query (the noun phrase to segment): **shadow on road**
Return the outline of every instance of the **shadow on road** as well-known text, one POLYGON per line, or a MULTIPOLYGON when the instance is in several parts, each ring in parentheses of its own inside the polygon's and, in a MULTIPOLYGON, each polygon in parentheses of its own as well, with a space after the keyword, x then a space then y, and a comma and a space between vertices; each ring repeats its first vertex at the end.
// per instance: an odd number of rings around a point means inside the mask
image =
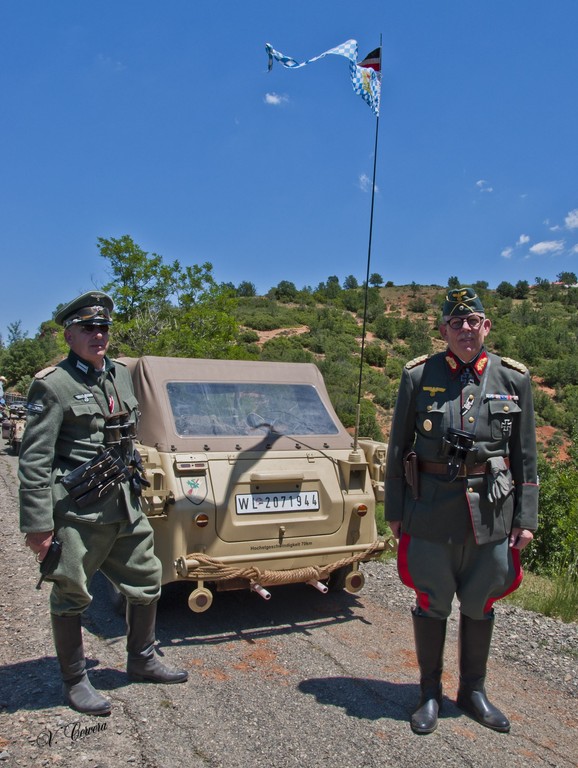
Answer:
MULTIPOLYGON (((57 660, 55 656, 32 659, 0 667, 0 711, 11 713, 22 710, 38 711, 63 705, 61 678, 57 660)), ((88 658, 87 663, 91 681, 95 688, 103 690, 117 689, 129 685, 129 681, 123 671, 107 668, 91 669, 100 663, 98 659, 88 658)))
MULTIPOLYGON (((158 653, 162 657, 164 647, 184 647, 221 644, 237 640, 251 643, 263 638, 299 633, 307 635, 320 628, 354 621, 368 623, 354 611, 361 606, 359 598, 344 592, 321 594, 306 585, 290 585, 271 588, 272 597, 269 602, 252 593, 244 591, 217 593, 212 607, 205 613, 193 613, 188 607, 187 598, 193 586, 182 581, 164 587, 158 610, 157 623, 158 653)), ((23 709, 38 710, 62 705, 60 674, 55 655, 0 666, 0 710, 13 712, 23 709)), ((83 616, 83 632, 102 638, 110 645, 121 644, 123 655, 126 630, 124 618, 115 612, 110 600, 105 577, 98 573, 92 581, 93 602, 83 616)), ((91 670, 91 680, 96 689, 109 690, 123 687, 130 684, 123 670, 103 666, 88 654, 87 668, 91 670)), ((45 620, 48 633, 50 622, 47 601, 45 620)))
MULTIPOLYGON (((193 586, 185 582, 177 582, 165 586, 159 604, 157 622, 157 636, 160 648, 167 644, 173 647, 211 644, 216 645, 239 639, 246 641, 295 633, 308 634, 314 629, 353 621, 367 622, 354 611, 361 606, 359 597, 343 592, 330 593, 323 595, 307 585, 297 584, 270 588, 272 598, 268 602, 248 591, 240 591, 217 593, 210 609, 204 613, 193 613, 186 602, 193 586)), ((97 573, 92 585, 94 599, 87 613, 85 625, 87 630, 109 639, 125 635, 124 619, 113 611, 104 577, 97 573)))
MULTIPOLYGON (((419 686, 414 684, 397 684, 382 680, 367 678, 345 677, 310 678, 299 684, 298 689, 303 693, 314 696, 319 704, 333 706, 344 710, 348 716, 366 720, 376 720, 384 718, 402 721, 407 721, 419 698, 419 686)), ((462 714, 452 701, 444 697, 440 717, 458 717, 462 714)))

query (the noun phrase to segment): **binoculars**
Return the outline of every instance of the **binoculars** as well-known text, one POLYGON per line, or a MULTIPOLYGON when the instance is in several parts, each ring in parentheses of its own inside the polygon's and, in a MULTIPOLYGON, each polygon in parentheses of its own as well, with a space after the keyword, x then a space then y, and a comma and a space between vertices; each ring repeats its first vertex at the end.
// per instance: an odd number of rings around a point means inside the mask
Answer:
POLYGON ((447 459, 448 463, 448 479, 451 481, 455 480, 459 473, 460 469, 468 454, 478 450, 474 448, 475 434, 470 432, 453 428, 448 428, 442 439, 441 456, 447 459))

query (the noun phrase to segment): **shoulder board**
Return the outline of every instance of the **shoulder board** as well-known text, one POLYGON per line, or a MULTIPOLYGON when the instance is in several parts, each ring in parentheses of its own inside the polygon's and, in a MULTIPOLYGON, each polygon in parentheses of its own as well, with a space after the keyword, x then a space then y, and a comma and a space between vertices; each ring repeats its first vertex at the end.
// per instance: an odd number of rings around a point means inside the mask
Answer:
POLYGON ((508 357, 502 357, 501 360, 503 365, 507 367, 512 368, 522 373, 526 373, 528 369, 524 364, 513 359, 508 357))
POLYGON ((124 367, 127 367, 127 364, 123 360, 118 358, 114 358, 112 362, 113 362, 118 365, 120 365, 124 367))
POLYGON ((43 379, 47 376, 58 369, 54 366, 50 366, 36 373, 35 376, 36 379, 43 379))
POLYGON ((405 364, 405 368, 409 370, 420 365, 425 363, 429 356, 427 355, 423 355, 413 359, 409 361, 405 364))

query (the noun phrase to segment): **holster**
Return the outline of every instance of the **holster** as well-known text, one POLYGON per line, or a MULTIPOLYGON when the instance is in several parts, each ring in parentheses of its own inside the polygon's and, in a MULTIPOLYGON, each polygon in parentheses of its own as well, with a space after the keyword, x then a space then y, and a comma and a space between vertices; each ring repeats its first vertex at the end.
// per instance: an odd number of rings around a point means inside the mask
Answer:
POLYGON ((406 482, 410 487, 412 491, 412 496, 415 501, 420 497, 418 459, 416 452, 411 449, 404 454, 403 461, 404 473, 406 482))
POLYGON ((119 484, 129 478, 129 471, 117 452, 112 448, 108 448, 97 456, 81 465, 62 478, 61 482, 78 506, 82 508, 98 501, 107 495, 119 484))

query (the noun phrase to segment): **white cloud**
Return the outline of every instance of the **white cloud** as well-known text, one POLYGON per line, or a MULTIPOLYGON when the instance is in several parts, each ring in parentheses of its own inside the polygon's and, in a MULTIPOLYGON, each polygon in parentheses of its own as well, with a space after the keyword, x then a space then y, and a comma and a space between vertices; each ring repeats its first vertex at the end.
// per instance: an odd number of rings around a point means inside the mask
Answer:
POLYGON ((529 248, 530 252, 537 255, 541 255, 560 252, 564 247, 564 240, 555 240, 553 241, 544 241, 537 243, 529 248))
POLYGON ((567 229, 578 229, 578 207, 569 212, 565 218, 565 225, 567 229))
MULTIPOLYGON (((361 190, 365 192, 371 191, 372 187, 372 182, 370 177, 366 173, 361 173, 358 180, 358 185, 361 190)), ((376 192, 380 192, 376 183, 375 190, 376 192)))
POLYGON ((287 96, 280 95, 274 92, 266 93, 264 98, 264 102, 269 105, 278 106, 289 101, 287 96))
POLYGON ((493 187, 489 186, 486 180, 482 179, 481 179, 476 182, 476 186, 479 188, 480 192, 486 192, 490 193, 493 192, 493 187))
POLYGON ((103 54, 98 54, 96 58, 96 65, 99 70, 107 72, 121 72, 126 69, 126 65, 122 61, 114 59, 110 57, 103 54))
POLYGON ((578 254, 578 244, 577 244, 573 246, 570 251, 571 254, 578 254))
POLYGON ((509 246, 505 248, 501 251, 501 255, 503 258, 510 259, 512 256, 515 249, 525 245, 530 242, 530 236, 523 234, 521 234, 518 239, 514 246, 509 246))

